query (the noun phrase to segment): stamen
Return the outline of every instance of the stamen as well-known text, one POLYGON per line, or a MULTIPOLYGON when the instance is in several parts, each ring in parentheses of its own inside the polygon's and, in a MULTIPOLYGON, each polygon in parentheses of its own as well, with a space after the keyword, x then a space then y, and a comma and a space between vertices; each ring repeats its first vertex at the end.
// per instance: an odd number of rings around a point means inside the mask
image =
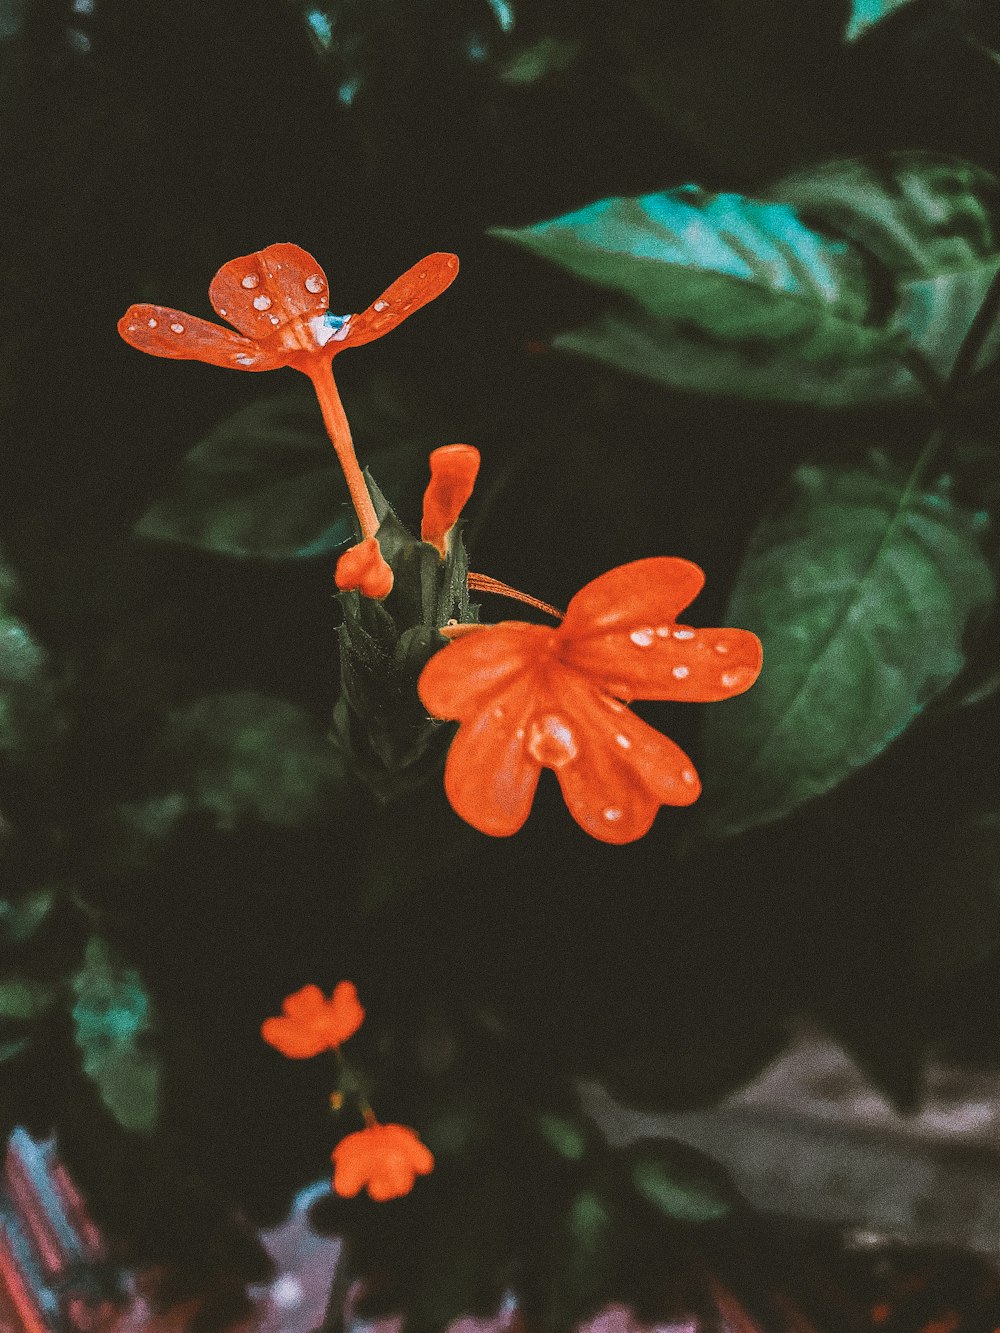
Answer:
POLYGON ((491 593, 513 599, 534 607, 560 620, 565 614, 549 604, 517 590, 489 576, 470 572, 467 576, 467 585, 470 590, 491 593))

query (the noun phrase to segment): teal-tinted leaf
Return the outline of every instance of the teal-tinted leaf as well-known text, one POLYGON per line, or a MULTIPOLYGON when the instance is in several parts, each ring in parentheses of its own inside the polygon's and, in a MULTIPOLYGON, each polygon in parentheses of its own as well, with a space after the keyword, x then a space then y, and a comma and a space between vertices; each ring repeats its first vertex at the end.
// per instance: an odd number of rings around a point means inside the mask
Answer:
MULTIPOLYGON (((828 162, 782 180, 770 192, 772 197, 792 205, 807 222, 862 247, 880 267, 892 289, 888 334, 920 352, 944 378, 949 374, 962 341, 1000 266, 1000 181, 978 165, 945 155, 921 151, 895 154, 876 163, 853 159, 828 162)), ((1000 351, 1000 326, 995 326, 980 354, 978 365, 994 359, 1000 351)))
MULTIPOLYGON (((304 395, 294 393, 249 404, 222 422, 186 456, 172 489, 137 521, 133 533, 142 539, 175 543, 232 557, 281 560, 329 556, 354 538, 354 519, 345 483, 315 401, 304 395)), ((413 445, 372 450, 366 459, 390 496, 396 495, 422 465, 422 451, 413 445)))
POLYGON ((670 1141, 650 1141, 633 1146, 627 1152, 630 1179, 637 1193, 667 1218, 684 1223, 706 1223, 721 1220, 733 1212, 737 1199, 736 1192, 722 1169, 686 1145, 670 1141))
POLYGON ((856 40, 862 33, 882 20, 889 14, 910 1, 908 0, 852 0, 850 15, 845 33, 845 39, 849 42, 856 40))
POLYGON ((346 782, 346 765, 338 750, 328 740, 322 725, 308 712, 286 700, 247 690, 205 696, 169 715, 162 744, 184 789, 179 798, 146 809, 151 818, 161 818, 164 835, 188 809, 209 814, 219 829, 230 830, 251 818, 279 826, 295 827, 333 808, 346 782))
POLYGON ((63 720, 57 706, 57 689, 48 653, 35 639, 24 621, 8 608, 19 592, 17 580, 0 558, 0 754, 7 754, 23 762, 41 758, 45 744, 57 737, 63 727, 63 720))
POLYGON ((102 938, 93 935, 88 942, 82 967, 70 980, 75 1003, 72 1010, 75 1042, 82 1054, 82 1069, 96 1084, 104 1104, 122 1127, 139 1133, 153 1130, 159 1110, 160 1067, 147 1045, 153 1026, 151 1003, 138 973, 124 964, 102 938))
POLYGON ((894 340, 872 318, 874 297, 863 256, 853 246, 809 228, 789 205, 684 187, 638 198, 611 198, 557 219, 517 230, 498 229, 494 234, 516 242, 588 280, 630 299, 621 312, 593 327, 557 340, 557 346, 583 352, 682 389, 838 405, 902 396, 915 391, 911 375, 899 365, 894 340))
POLYGON ((30 892, 16 899, 0 899, 0 940, 6 940, 16 944, 24 943, 35 933, 57 900, 55 889, 45 888, 30 892))
POLYGON ((30 1039, 26 1037, 7 1041, 0 1041, 0 1064, 15 1058, 29 1047, 30 1043, 30 1039))
POLYGON ((803 467, 795 476, 791 494, 759 527, 744 560, 724 622, 754 630, 764 643, 764 668, 750 692, 706 709, 703 812, 711 832, 722 836, 777 819, 813 797, 825 793, 880 753, 962 669, 965 628, 995 599, 994 577, 982 550, 983 521, 957 508, 942 488, 907 499, 894 479, 872 473, 803 467))

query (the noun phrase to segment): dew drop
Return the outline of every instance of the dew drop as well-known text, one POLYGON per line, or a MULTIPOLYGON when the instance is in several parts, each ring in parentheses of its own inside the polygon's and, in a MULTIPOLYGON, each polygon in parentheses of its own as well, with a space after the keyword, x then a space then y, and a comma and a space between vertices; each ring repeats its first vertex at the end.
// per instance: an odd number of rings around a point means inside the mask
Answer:
POLYGON ((227 317, 228 313, 226 309, 219 307, 219 313, 221 317, 227 317))
POLYGON ((683 679, 687 677, 689 673, 689 667, 682 665, 677 665, 672 670, 672 675, 677 679, 683 679))
POLYGON ((373 308, 376 311, 381 311, 387 308, 389 303, 383 300, 379 300, 374 303, 373 308))
POLYGON ((629 738, 625 735, 620 733, 616 735, 616 741, 619 746, 624 749, 630 749, 632 744, 629 738))
POLYGON ((234 359, 237 363, 246 366, 254 365, 254 358, 246 353, 237 353, 234 359))
POLYGON ((623 812, 620 808, 608 807, 603 810, 603 815, 606 820, 613 822, 621 818, 623 812))
POLYGON ((242 287, 248 290, 256 288, 259 284, 259 276, 251 273, 244 276, 241 282, 242 287))
POLYGON ((739 682, 739 676, 734 673, 723 673, 721 680, 722 685, 726 688, 732 688, 739 682))
POLYGON ((568 763, 576 757, 578 748, 574 734, 564 719, 558 715, 549 714, 535 721, 531 725, 528 740, 528 750, 537 761, 545 766, 557 769, 568 763))
POLYGON ((427 270, 423 270, 418 273, 418 280, 423 281, 427 279, 428 275, 427 270))
POLYGON ((643 647, 649 646, 653 643, 655 635, 653 628, 643 628, 631 632, 630 637, 631 641, 638 646, 643 647))
POLYGON ((278 326, 280 323, 280 319, 276 316, 271 316, 270 321, 273 326, 278 326))
POLYGON ((306 278, 304 283, 306 290, 313 294, 317 294, 321 292, 325 285, 322 275, 318 274, 313 274, 306 278))
POLYGON ((658 638, 666 638, 670 636, 671 630, 669 626, 656 627, 655 633, 658 638))
POLYGON ((695 637, 695 631, 688 629, 677 629, 673 631, 673 637, 677 640, 689 640, 695 637))
POLYGON ((684 769, 681 773, 681 777, 682 781, 689 785, 693 785, 696 780, 696 776, 693 770, 689 769, 684 769))
POLYGON ((502 720, 506 716, 505 711, 502 707, 495 707, 493 710, 493 717, 497 720, 502 720))
POLYGON ((729 645, 723 642, 719 642, 715 644, 715 650, 721 654, 726 654, 729 650, 729 645))
POLYGON ((524 728, 520 726, 516 731, 515 735, 516 739, 520 741, 524 739, 526 733, 524 728))
POLYGON ((256 310, 261 311, 265 311, 271 307, 272 303, 271 298, 265 294, 261 294, 253 299, 253 305, 256 310))
POLYGON ((184 325, 177 323, 172 323, 170 326, 172 332, 176 334, 182 334, 184 331, 184 325))
POLYGON ((149 328, 153 329, 158 327, 158 321, 154 318, 150 318, 147 322, 149 328))

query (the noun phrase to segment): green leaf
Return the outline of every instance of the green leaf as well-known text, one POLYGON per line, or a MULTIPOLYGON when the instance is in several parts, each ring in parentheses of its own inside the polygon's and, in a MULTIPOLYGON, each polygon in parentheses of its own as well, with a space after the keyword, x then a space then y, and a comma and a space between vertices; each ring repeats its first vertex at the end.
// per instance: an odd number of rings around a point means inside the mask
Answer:
POLYGON ((237 691, 206 695, 169 715, 161 743, 183 789, 171 799, 149 802, 131 810, 155 836, 168 834, 178 819, 191 810, 209 814, 219 830, 230 831, 251 818, 282 827, 296 827, 334 808, 347 780, 346 765, 334 745, 329 741, 321 724, 306 710, 283 699, 250 691, 237 691))
POLYGON ((35 639, 24 621, 8 609, 19 590, 16 578, 4 564, 0 555, 0 754, 6 754, 24 763, 41 761, 47 745, 63 731, 64 720, 56 706, 57 689, 48 653, 35 639))
POLYGON ((795 475, 790 496, 766 518, 750 542, 724 622, 755 631, 765 644, 762 676, 747 694, 706 708, 703 816, 713 835, 728 835, 780 818, 808 800, 826 792, 879 754, 962 669, 964 630, 995 598, 994 578, 980 543, 986 520, 957 509, 943 487, 908 497, 894 479, 873 473, 804 467, 795 475))
POLYGON ((637 1193, 661 1214, 674 1221, 697 1224, 718 1221, 730 1215, 738 1202, 736 1192, 722 1169, 687 1145, 669 1140, 650 1140, 626 1149, 630 1179, 637 1193))
POLYGON ((889 14, 906 4, 910 0, 852 0, 850 15, 845 33, 845 40, 849 42, 855 41, 862 33, 882 20, 889 14))
POLYGON ((75 1003, 72 1012, 75 1043, 82 1053, 82 1069, 96 1083, 103 1103, 123 1128, 148 1134, 155 1126, 159 1110, 160 1066, 146 1046, 153 1027, 151 1003, 138 973, 125 965, 102 938, 93 935, 87 943, 83 965, 70 981, 75 1003))
MULTIPOLYGON (((1000 183, 991 173, 972 163, 941 154, 919 151, 894 154, 875 163, 850 158, 820 165, 782 180, 769 192, 771 197, 792 205, 808 223, 860 246, 879 265, 892 287, 888 334, 921 353, 943 378, 949 374, 963 339, 1000 266, 1000 183)), ((1000 324, 986 340, 974 370, 1000 354, 1000 324)))
POLYGON ((587 1146, 586 1136, 581 1127, 568 1117, 552 1112, 541 1112, 537 1118, 537 1125, 544 1139, 559 1156, 572 1161, 580 1161, 584 1157, 587 1146))
POLYGON ((15 900, 0 899, 0 938, 15 944, 25 943, 35 933, 54 905, 57 897, 55 889, 45 888, 30 892, 15 900))
MULTIPOLYGON (((583 329, 556 337, 554 344, 678 389, 840 407, 920 396, 924 391, 900 358, 916 350, 945 376, 1000 264, 1000 186, 994 176, 971 164, 940 154, 915 152, 892 155, 876 165, 851 159, 829 163, 780 181, 763 201, 732 194, 712 195, 692 185, 638 198, 611 198, 534 227, 494 232, 627 299, 583 329)), ((1000 352, 1000 327, 981 352, 981 364, 1000 352)))
MULTIPOLYGON (((133 535, 146 540, 175 543, 232 557, 271 560, 305 559, 332 554, 354 539, 354 517, 343 476, 323 427, 318 405, 308 396, 293 393, 248 404, 222 422, 186 456, 172 489, 137 521, 133 535)), ((367 459, 389 494, 397 494, 419 469, 423 450, 414 444, 370 451, 367 459)))
POLYGON ((902 396, 915 391, 912 378, 896 360, 894 341, 871 320, 874 297, 863 256, 852 246, 808 228, 788 204, 758 201, 733 194, 714 195, 691 185, 638 198, 610 198, 560 218, 517 230, 495 229, 494 234, 515 242, 590 281, 629 298, 630 304, 588 329, 556 339, 555 346, 582 352, 681 389, 820 403, 828 406, 902 396))
POLYGON ((56 998, 57 991, 51 984, 33 979, 16 976, 10 976, 0 981, 0 1021, 30 1021, 49 1009, 56 998))

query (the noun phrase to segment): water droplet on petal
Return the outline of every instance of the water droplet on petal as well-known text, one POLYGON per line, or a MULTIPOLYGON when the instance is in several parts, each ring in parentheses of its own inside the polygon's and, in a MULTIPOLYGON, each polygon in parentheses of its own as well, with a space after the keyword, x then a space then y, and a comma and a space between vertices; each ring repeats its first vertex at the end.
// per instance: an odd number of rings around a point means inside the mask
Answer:
POLYGON ((219 307, 219 313, 221 317, 227 317, 228 313, 226 309, 219 307))
POLYGON ((718 653, 723 654, 728 653, 729 649, 729 645, 723 642, 719 642, 715 644, 715 649, 718 653))
POLYGON ((418 280, 423 281, 427 279, 428 275, 427 270, 423 270, 418 273, 418 280))
POLYGON ((617 734, 615 739, 619 746, 624 749, 630 749, 632 744, 629 738, 623 734, 617 734))
POLYGON ((506 716, 504 708, 498 706, 493 709, 493 717, 497 720, 502 720, 506 716))
POLYGON ((689 667, 682 665, 677 665, 672 670, 672 675, 677 679, 683 679, 689 675, 689 667))
POLYGON ((381 311, 387 308, 389 303, 383 300, 379 300, 374 303, 373 308, 376 311, 381 311))
POLYGON ((314 294, 320 293, 323 289, 325 285, 322 275, 318 274, 313 274, 306 278, 304 284, 307 291, 314 294))
POLYGON ((613 822, 621 818, 623 811, 618 808, 609 807, 604 809, 603 815, 606 820, 613 822))
POLYGON ((532 722, 528 739, 528 750, 537 761, 545 766, 557 769, 568 763, 576 757, 578 748, 574 734, 565 720, 558 715, 550 714, 532 722))
POLYGON ((655 634, 653 628, 643 628, 631 632, 629 636, 632 642, 638 646, 643 647, 650 646, 654 640, 655 634))
POLYGON ((158 327, 158 321, 154 318, 150 318, 147 323, 148 323, 148 327, 152 329, 158 327))
POLYGON ((724 673, 721 677, 721 684, 726 688, 732 688, 739 682, 739 676, 735 673, 724 673))
POLYGON ((171 331, 175 334, 182 334, 184 331, 184 327, 182 324, 174 322, 170 326, 171 331))
POLYGON ((517 740, 523 740, 525 736, 525 730, 522 726, 516 730, 515 736, 517 740))
POLYGON ((677 629, 673 631, 673 637, 677 640, 689 640, 695 637, 695 631, 688 629, 677 629))
POLYGON ((281 323, 279 317, 275 316, 271 316, 270 321, 273 326, 277 326, 281 323))
POLYGON ((241 282, 242 287, 249 290, 258 287, 260 279, 258 275, 250 273, 244 276, 241 282))
POLYGON ((249 366, 254 364, 254 358, 246 353, 239 353, 235 355, 234 360, 238 363, 245 366, 249 366))
POLYGON ((684 769, 681 773, 682 781, 689 785, 693 785, 696 780, 696 775, 692 769, 684 769))
POLYGON ((655 633, 658 638, 666 638, 670 636, 671 630, 670 626, 662 626, 656 628, 655 633))
POLYGON ((272 304, 271 298, 265 294, 261 294, 253 299, 253 305, 256 310, 263 311, 269 309, 272 304))

